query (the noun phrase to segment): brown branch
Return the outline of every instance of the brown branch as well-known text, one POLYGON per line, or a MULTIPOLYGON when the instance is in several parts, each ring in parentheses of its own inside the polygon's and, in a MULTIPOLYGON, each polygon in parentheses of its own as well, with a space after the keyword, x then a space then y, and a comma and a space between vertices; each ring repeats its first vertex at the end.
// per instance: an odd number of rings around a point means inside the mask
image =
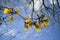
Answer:
POLYGON ((34 9, 34 0, 32 0, 33 4, 32 12, 31 15, 31 19, 33 19, 33 15, 34 9))
POLYGON ((18 16, 19 16, 24 20, 25 20, 27 19, 22 16, 23 15, 18 14, 18 16))
POLYGON ((58 6, 60 9, 59 3, 59 2, 60 1, 56 0, 58 6))

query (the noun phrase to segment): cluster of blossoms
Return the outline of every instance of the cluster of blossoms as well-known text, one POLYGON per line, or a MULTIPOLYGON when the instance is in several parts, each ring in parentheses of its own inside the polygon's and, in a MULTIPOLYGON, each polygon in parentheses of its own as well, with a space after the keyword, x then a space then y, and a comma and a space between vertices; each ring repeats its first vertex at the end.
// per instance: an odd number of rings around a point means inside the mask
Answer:
POLYGON ((40 18, 38 15, 37 13, 38 19, 37 18, 38 22, 34 22, 29 18, 28 17, 25 21, 25 25, 24 26, 25 30, 28 30, 30 26, 31 29, 34 25, 35 27, 37 32, 41 30, 41 29, 44 24, 45 29, 49 24, 50 22, 50 18, 49 17, 45 18, 44 19, 44 15, 40 15, 42 16, 40 18))
POLYGON ((10 15, 9 20, 10 21, 14 22, 12 21, 14 21, 13 17, 13 13, 14 14, 18 15, 20 11, 21 10, 13 10, 13 8, 10 8, 8 7, 4 9, 4 14, 9 14, 10 15))
MULTIPOLYGON (((37 13, 37 17, 39 18, 35 19, 39 21, 36 22, 31 20, 33 19, 29 18, 25 18, 27 19, 23 22, 25 23, 24 26, 25 30, 28 30, 29 28, 30 26, 30 28, 35 27, 37 32, 41 30, 41 29, 44 24, 44 27, 47 27, 48 26, 50 22, 50 18, 48 17, 45 18, 45 15, 41 15, 40 17, 37 13)), ((2 10, 4 10, 4 14, 7 15, 7 14, 11 16, 9 16, 9 21, 13 22, 14 20, 13 16, 14 14, 19 15, 20 10, 15 10, 12 8, 7 7, 2 10)))

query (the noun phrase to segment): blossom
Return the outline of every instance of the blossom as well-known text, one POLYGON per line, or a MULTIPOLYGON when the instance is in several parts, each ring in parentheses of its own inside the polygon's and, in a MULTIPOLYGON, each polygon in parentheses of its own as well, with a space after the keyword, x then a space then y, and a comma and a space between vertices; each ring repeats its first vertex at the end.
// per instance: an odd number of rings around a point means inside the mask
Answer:
POLYGON ((48 17, 46 18, 42 21, 49 22, 50 20, 50 18, 48 17))
POLYGON ((43 22, 44 27, 47 27, 49 25, 45 22, 43 22))
POLYGON ((10 8, 5 8, 4 10, 4 14, 9 14, 10 13, 12 9, 10 8))
POLYGON ((18 15, 20 11, 21 10, 16 10, 14 13, 18 15))
POLYGON ((48 17, 44 19, 43 22, 44 27, 47 27, 48 26, 50 21, 49 17, 48 17))
POLYGON ((10 16, 9 21, 13 22, 14 21, 13 16, 10 16))
POLYGON ((36 27, 36 30, 37 32, 41 30, 41 23, 37 23, 35 27, 36 27))
POLYGON ((28 25, 26 23, 24 26, 25 31, 26 30, 28 30, 28 25))
POLYGON ((28 24, 31 22, 30 18, 27 18, 25 22, 28 24))
POLYGON ((33 24, 31 20, 30 19, 29 17, 25 22, 26 22, 26 25, 27 23, 30 27, 31 29, 33 25, 33 24))

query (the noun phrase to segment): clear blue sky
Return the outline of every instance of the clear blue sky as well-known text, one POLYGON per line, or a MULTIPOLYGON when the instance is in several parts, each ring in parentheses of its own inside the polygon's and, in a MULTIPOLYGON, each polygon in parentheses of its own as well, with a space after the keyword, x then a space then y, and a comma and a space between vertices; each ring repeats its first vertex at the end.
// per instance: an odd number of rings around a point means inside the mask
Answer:
MULTIPOLYGON (((12 23, 8 23, 7 27, 6 25, 3 25, 0 27, 0 34, 5 33, 3 36, 0 37, 0 40, 8 40, 16 35, 16 37, 14 39, 11 40, 60 40, 60 27, 59 27, 59 24, 57 22, 53 26, 50 26, 48 28, 43 29, 40 32, 36 32, 35 28, 34 27, 31 30, 26 31, 24 30, 24 23, 23 20, 19 16, 14 15, 14 18, 15 18, 15 22, 12 23), (16 33, 20 32, 19 34, 16 33), (7 32, 8 30, 9 32, 7 32), (5 33, 6 31, 7 33, 5 33), (10 31, 9 31, 10 30, 10 31), (17 34, 17 35, 16 34, 17 34)), ((19 4, 19 0, 17 1, 17 0, 9 0, 9 2, 12 1, 13 4, 9 5, 8 4, 7 5, 4 3, 4 0, 0 0, 0 6, 1 4, 5 6, 9 6, 12 7, 14 5, 14 3, 16 3, 19 4)), ((26 15, 24 11, 24 8, 21 8, 20 6, 16 6, 16 8, 15 9, 20 9, 20 10, 23 10, 21 11, 21 15, 23 15, 24 17, 26 17, 26 15)), ((1 13, 3 14, 2 11, 0 11, 0 15, 1 13)), ((20 2, 20 4, 23 4, 23 2, 20 2)), ((20 0, 20 1, 22 1, 22 0, 20 0)))

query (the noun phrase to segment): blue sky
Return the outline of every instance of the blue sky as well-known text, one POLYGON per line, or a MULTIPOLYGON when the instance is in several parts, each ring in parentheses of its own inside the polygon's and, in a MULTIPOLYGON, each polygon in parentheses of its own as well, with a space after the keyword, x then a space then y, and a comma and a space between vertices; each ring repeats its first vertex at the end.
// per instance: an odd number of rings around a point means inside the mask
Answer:
MULTIPOLYGON (((15 21, 11 23, 7 22, 8 25, 2 25, 0 28, 0 34, 6 33, 4 35, 0 36, 0 40, 9 40, 15 36, 17 36, 13 39, 11 40, 60 40, 60 28, 58 23, 56 21, 55 24, 52 26, 48 26, 48 28, 45 28, 38 32, 37 33, 34 26, 32 29, 30 29, 27 31, 24 30, 24 23, 22 19, 23 18, 21 18, 18 16, 14 15, 14 17, 15 21), (21 33, 18 33, 19 32, 21 33)), ((25 0, 19 0, 21 1, 17 0, 19 1, 15 0, 8 0, 10 1, 7 0, 8 2, 12 1, 13 4, 5 4, 4 2, 5 0, 0 0, 0 4, 6 6, 12 7, 16 2, 17 5, 15 7, 14 5, 14 9, 20 9, 21 11, 21 13, 20 14, 25 17, 27 16, 25 12, 23 7, 20 7, 23 5, 18 5, 19 4, 24 4, 26 2, 22 2, 25 0)), ((0 12, 2 12, 3 15, 3 11, 1 11, 0 12)), ((47 4, 47 3, 46 2, 46 4, 47 4)), ((29 11, 28 10, 28 12, 29 12, 29 11)))

